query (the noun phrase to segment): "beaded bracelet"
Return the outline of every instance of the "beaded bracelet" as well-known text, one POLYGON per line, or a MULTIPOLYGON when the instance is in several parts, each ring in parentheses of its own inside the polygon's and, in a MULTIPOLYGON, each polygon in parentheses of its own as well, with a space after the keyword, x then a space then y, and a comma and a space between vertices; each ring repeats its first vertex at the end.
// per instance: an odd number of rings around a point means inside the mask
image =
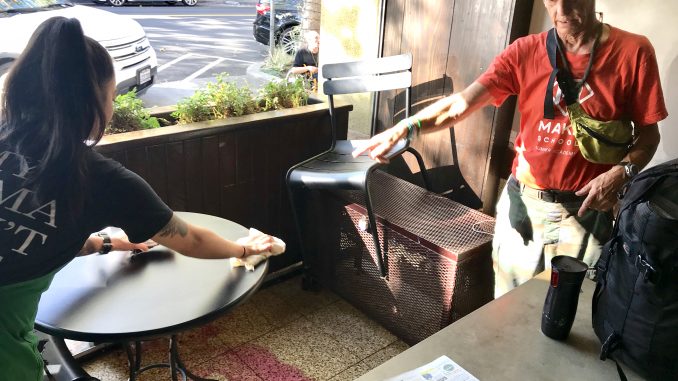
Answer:
POLYGON ((408 131, 407 136, 406 136, 408 140, 411 140, 414 132, 413 125, 408 121, 410 120, 407 119, 403 120, 406 125, 408 131))
POLYGON ((422 128, 421 120, 418 118, 412 117, 416 122, 418 130, 417 128, 417 130, 418 136, 423 131, 422 128))

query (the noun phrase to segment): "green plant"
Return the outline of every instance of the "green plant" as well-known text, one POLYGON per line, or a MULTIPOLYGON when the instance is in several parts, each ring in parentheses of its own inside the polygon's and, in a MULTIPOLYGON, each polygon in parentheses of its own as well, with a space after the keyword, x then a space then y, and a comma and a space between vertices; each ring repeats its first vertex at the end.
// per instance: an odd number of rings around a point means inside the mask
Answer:
POLYGON ((189 123, 217 119, 221 119, 233 116, 239 116, 254 113, 258 111, 258 107, 250 89, 246 86, 239 87, 233 83, 226 81, 227 75, 221 73, 217 78, 217 82, 207 84, 204 90, 198 90, 192 96, 177 103, 177 110, 172 115, 181 123, 189 123))
POLYGON ((116 96, 113 106, 113 113, 112 120, 106 128, 105 133, 109 134, 147 129, 157 128, 161 126, 161 120, 151 116, 147 110, 143 106, 143 101, 137 97, 136 91, 133 90, 128 93, 116 96))
POLYGON ((297 78, 293 81, 282 80, 276 81, 271 81, 262 88, 259 93, 259 105, 262 111, 275 110, 282 108, 288 108, 299 107, 308 104, 307 82, 302 78, 297 78))
POLYGON ((281 77, 285 77, 287 73, 291 68, 293 63, 294 57, 286 53, 285 49, 277 48, 279 49, 274 49, 272 54, 269 54, 262 64, 262 69, 275 75, 281 77))

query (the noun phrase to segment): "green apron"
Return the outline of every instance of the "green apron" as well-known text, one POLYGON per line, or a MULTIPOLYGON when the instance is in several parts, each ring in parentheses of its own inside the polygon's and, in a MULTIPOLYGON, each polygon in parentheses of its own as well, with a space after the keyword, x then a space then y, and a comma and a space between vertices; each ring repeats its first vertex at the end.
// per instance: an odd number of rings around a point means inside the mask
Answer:
POLYGON ((43 361, 37 349, 37 338, 33 331, 34 323, 40 298, 43 292, 47 290, 57 270, 51 273, 36 279, 4 286, 0 286, 0 381, 43 381, 43 361))

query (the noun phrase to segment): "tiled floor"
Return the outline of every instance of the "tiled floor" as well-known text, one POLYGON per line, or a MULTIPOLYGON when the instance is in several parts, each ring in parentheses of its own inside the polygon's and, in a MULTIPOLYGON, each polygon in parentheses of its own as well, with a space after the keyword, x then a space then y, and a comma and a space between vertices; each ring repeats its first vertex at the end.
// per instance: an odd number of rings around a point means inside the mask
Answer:
MULTIPOLYGON (((181 356, 188 369, 200 376, 224 380, 304 381, 309 380, 352 380, 406 349, 407 345, 354 308, 329 291, 311 292, 300 290, 300 278, 296 277, 262 289, 247 302, 221 318, 203 327, 181 334, 179 338, 179 348, 181 356)), ((126 356, 122 350, 114 350, 84 362, 84 367, 93 376, 103 381, 127 380, 126 356)), ((166 357, 168 345, 166 339, 143 343, 144 364, 162 362, 166 357)), ((154 369, 143 373, 138 381, 171 380, 167 369, 154 369)))

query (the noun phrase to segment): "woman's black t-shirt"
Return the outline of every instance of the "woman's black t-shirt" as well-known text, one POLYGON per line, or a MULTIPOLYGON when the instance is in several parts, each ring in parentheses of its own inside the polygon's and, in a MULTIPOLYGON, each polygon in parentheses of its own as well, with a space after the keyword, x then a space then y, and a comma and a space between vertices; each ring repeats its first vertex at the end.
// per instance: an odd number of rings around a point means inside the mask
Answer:
POLYGON ((20 156, 0 145, 0 286, 28 280, 48 274, 72 260, 82 247, 90 234, 109 226, 119 227, 125 231, 131 242, 143 242, 159 232, 169 221, 173 212, 156 194, 144 180, 118 163, 93 151, 88 151, 86 158, 88 165, 87 195, 82 212, 77 215, 65 208, 65 195, 46 197, 41 201, 36 200, 33 190, 25 187, 26 171, 36 164, 27 159, 28 169, 22 169, 20 156))

